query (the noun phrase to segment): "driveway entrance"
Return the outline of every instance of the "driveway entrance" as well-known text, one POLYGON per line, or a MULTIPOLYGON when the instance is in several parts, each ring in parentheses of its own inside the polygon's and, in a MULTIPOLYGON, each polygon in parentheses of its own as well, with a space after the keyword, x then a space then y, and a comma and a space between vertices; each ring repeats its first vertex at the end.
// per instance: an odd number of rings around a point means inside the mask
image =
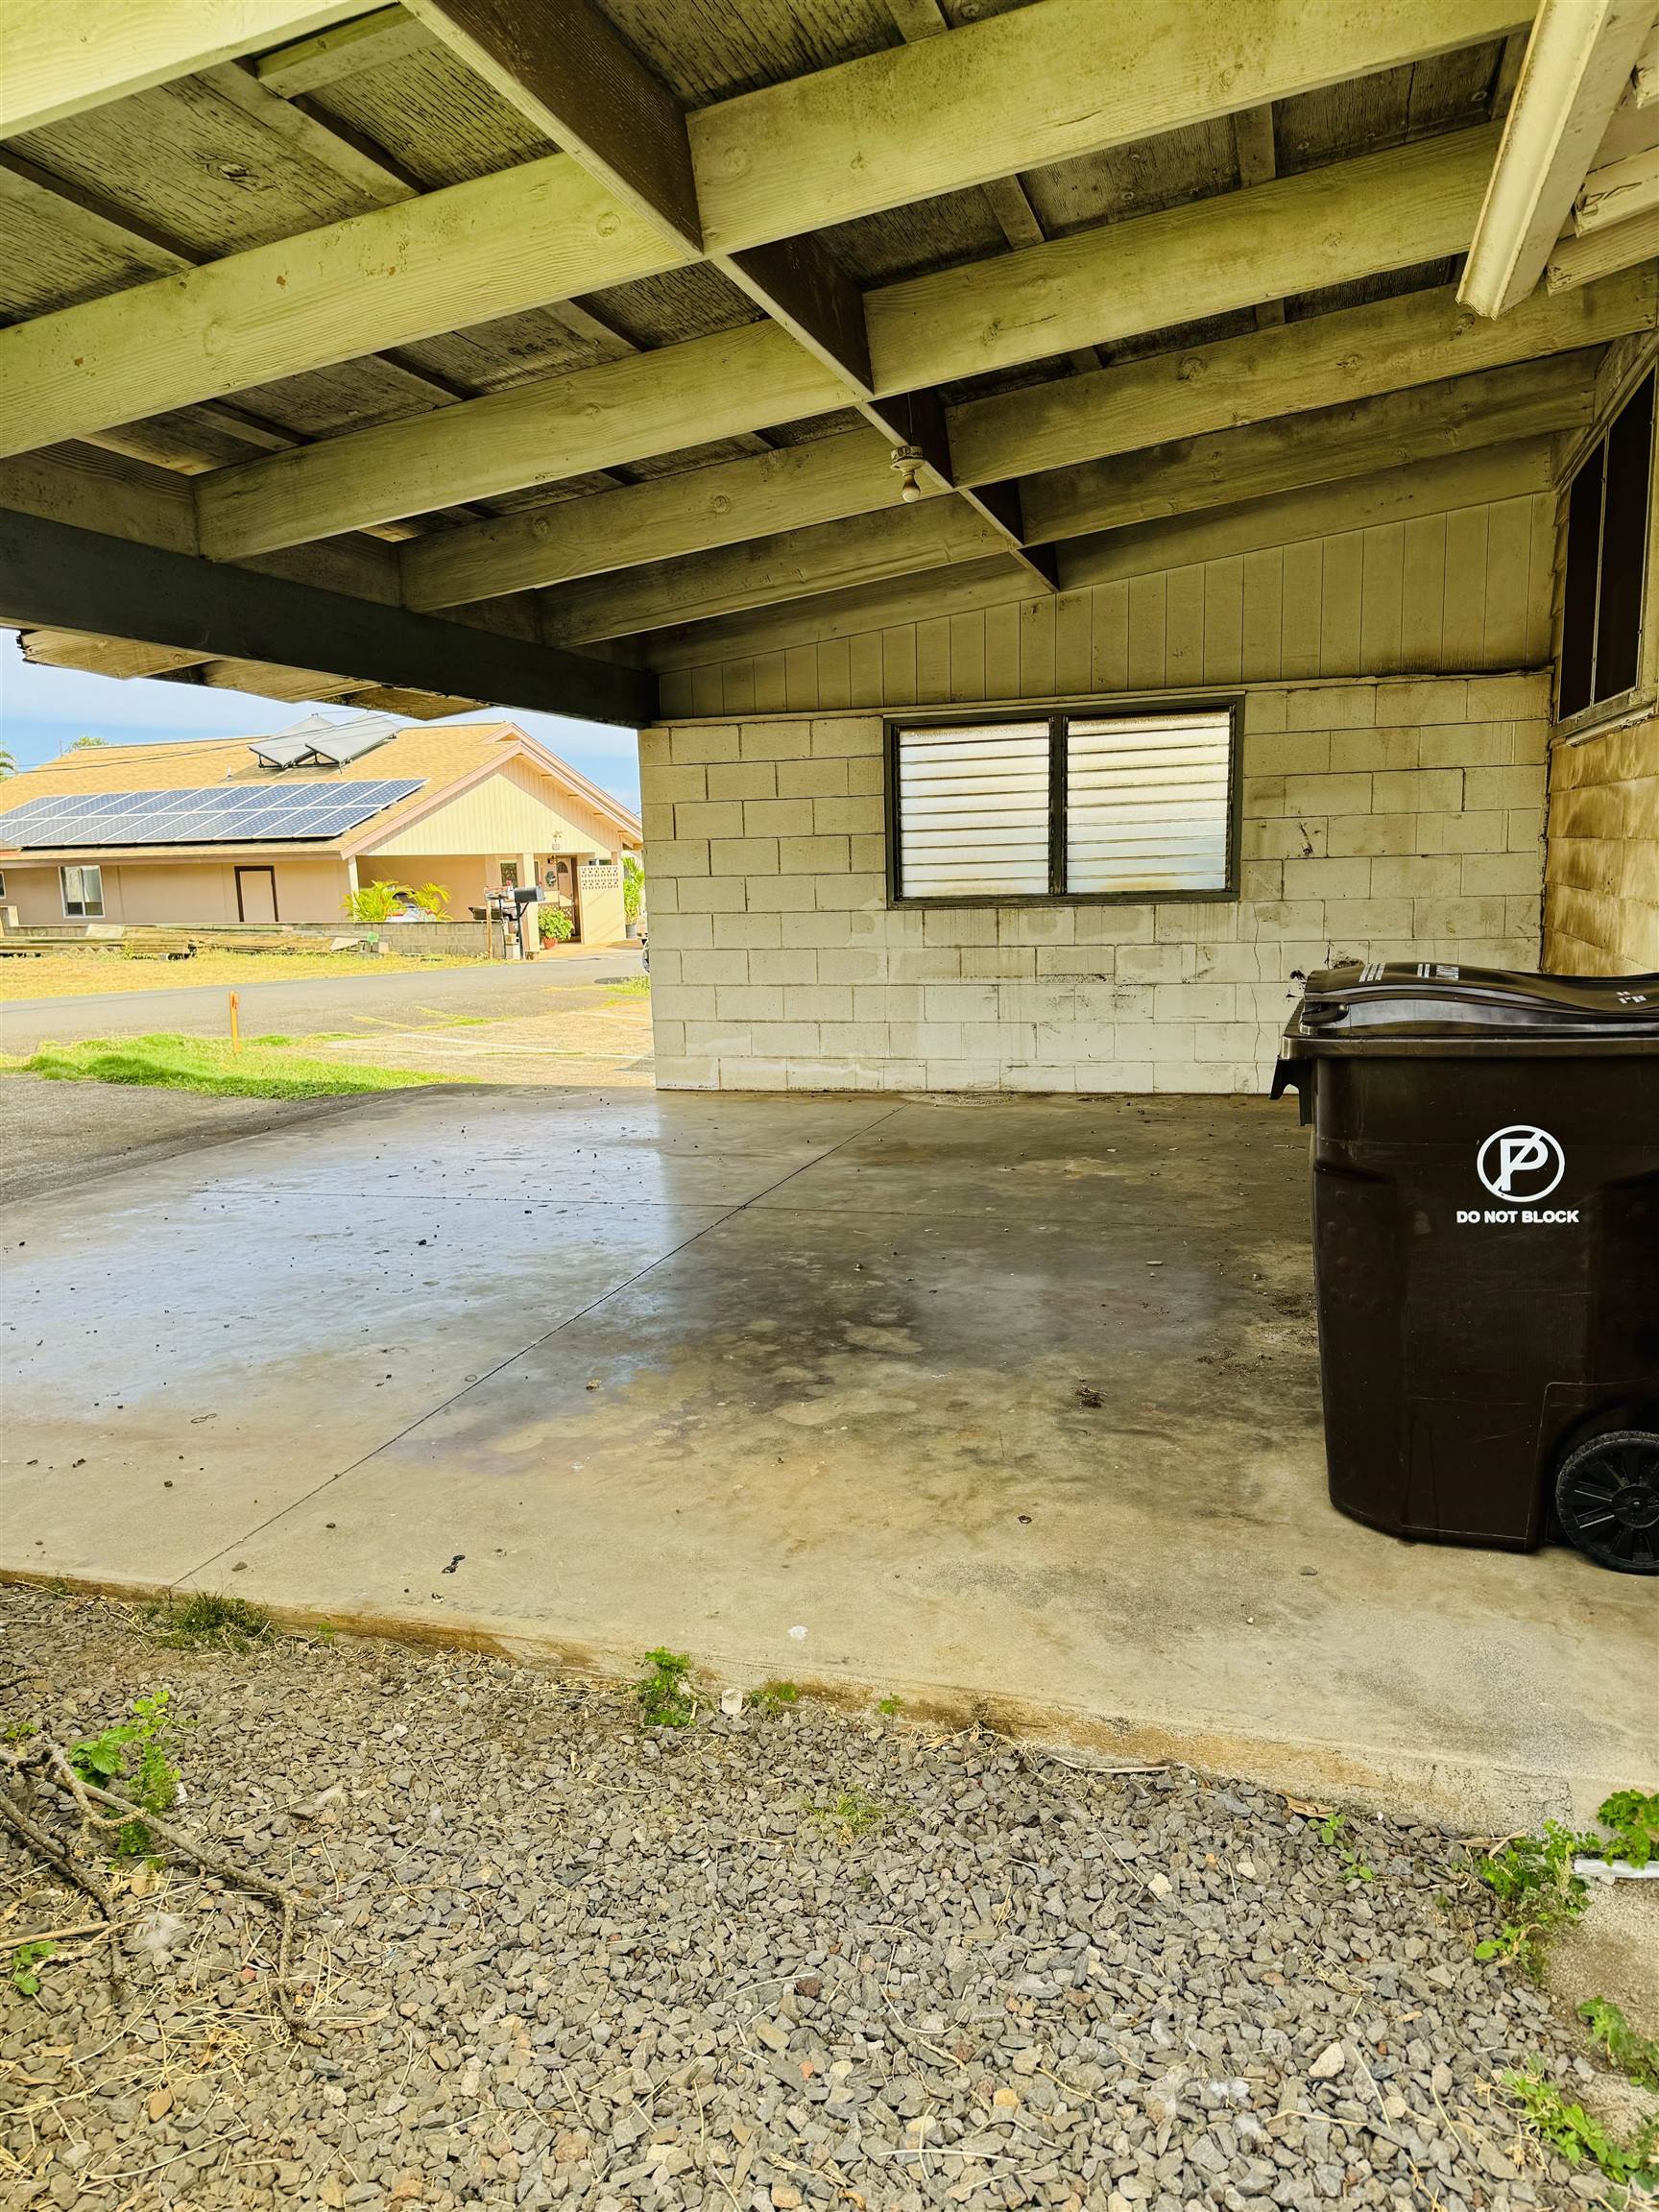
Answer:
POLYGON ((1309 1791, 1373 1791, 1482 1821, 1529 1818, 1652 1771, 1641 1682, 1650 1655, 1650 1591, 1559 1551, 1527 1557, 1401 1546, 1338 1519, 1325 1502, 1308 1240, 1306 1141, 1290 1113, 1249 1098, 906 1099, 519 1091, 402 1093, 16 1204, 6 1218, 12 1367, 0 1502, 0 1569, 136 1591, 181 1583, 226 1589, 291 1614, 621 1665, 657 1644, 689 1651, 717 1681, 776 1677, 1046 1725, 1134 1757, 1171 1752, 1309 1791))

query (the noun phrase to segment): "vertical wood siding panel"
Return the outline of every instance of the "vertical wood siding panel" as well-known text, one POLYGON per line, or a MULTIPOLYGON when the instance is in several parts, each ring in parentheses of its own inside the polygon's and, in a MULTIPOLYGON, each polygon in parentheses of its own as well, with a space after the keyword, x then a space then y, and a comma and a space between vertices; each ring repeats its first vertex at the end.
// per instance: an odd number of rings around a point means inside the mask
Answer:
POLYGON ((1055 687, 1062 696, 1073 696, 1089 692, 1093 679, 1093 594, 1087 589, 1061 594, 1055 605, 1055 687))
POLYGON ((1409 519, 1404 526, 1401 645, 1403 665, 1415 671, 1431 672, 1439 665, 1442 644, 1445 580, 1446 520, 1444 514, 1409 519))
POLYGON ((849 639, 825 640, 817 646, 818 690, 820 707, 828 712, 847 708, 851 700, 851 655, 849 639))
POLYGON ((698 715, 717 716, 725 710, 721 663, 714 663, 695 669, 692 673, 693 712, 698 715))
POLYGON ((985 696, 988 701, 1013 700, 1019 697, 1019 664, 1018 611, 1015 605, 1007 604, 985 610, 985 696))
POLYGON ((690 670, 670 670, 662 673, 660 680, 660 715, 664 720, 677 716, 688 715, 692 712, 693 684, 690 670))
POLYGON ((916 629, 914 624, 895 625, 882 633, 882 675, 885 702, 894 706, 907 706, 916 704, 916 629))
POLYGON ((1056 687, 1056 628, 1054 596, 1046 596, 1018 604, 1020 670, 1019 690, 1022 697, 1052 697, 1056 687))
POLYGON ((753 658, 749 657, 726 663, 723 711, 729 714, 743 714, 753 711, 755 704, 755 674, 753 658))
POLYGON ((1360 664, 1361 601, 1363 548, 1362 532, 1347 532, 1323 540, 1323 586, 1319 651, 1319 673, 1336 675, 1356 671, 1360 664))
POLYGON ((1282 620, 1284 550, 1277 547, 1251 553, 1244 558, 1242 579, 1242 677, 1247 681, 1273 681, 1282 674, 1282 620))
POLYGON ((883 634, 878 630, 855 635, 850 641, 851 705, 854 707, 879 707, 882 703, 883 634))
POLYGON ((1093 631, 1093 687, 1099 692, 1117 692, 1128 687, 1128 663, 1129 587, 1123 580, 1093 588, 1090 595, 1094 603, 1093 631))
POLYGON ((1204 635, 1203 680, 1208 684, 1237 684, 1242 676, 1244 562, 1241 556, 1211 561, 1204 568, 1204 635))
POLYGON ((1553 568, 1556 538, 1555 503, 1549 494, 1535 493, 1531 500, 1528 602, 1526 658, 1528 665, 1542 665, 1550 660, 1551 641, 1553 568))
POLYGON ((1452 512, 1447 518, 1447 548, 1441 663, 1450 672, 1481 666, 1483 654, 1488 523, 1488 509, 1482 506, 1452 512))
POLYGON ((1488 666, 1514 666, 1526 658, 1527 631, 1527 601, 1530 548, 1530 497, 1519 497, 1493 504, 1488 511, 1488 550, 1482 656, 1488 666))
POLYGON ((1310 540, 1284 547, 1282 620, 1282 673, 1286 680, 1316 676, 1320 667, 1319 649, 1323 589, 1323 541, 1310 540))
POLYGON ((802 645, 788 649, 784 655, 786 703, 790 710, 811 710, 818 706, 817 662, 816 647, 812 645, 802 645))
POLYGON ((1162 572, 1132 578, 1129 582, 1129 628, 1128 681, 1131 688, 1156 688, 1165 685, 1166 666, 1166 576, 1162 572))
POLYGON ((950 631, 948 618, 938 617, 918 623, 916 631, 916 694, 919 703, 945 703, 950 698, 950 631))
POLYGON ((781 651, 757 656, 755 660, 755 697, 756 710, 760 713, 786 710, 787 696, 784 656, 781 651))
POLYGON ((986 627, 984 612, 973 611, 950 618, 950 694, 953 700, 977 703, 986 697, 986 627))
POLYGON ((1400 668, 1402 649, 1405 525, 1391 524, 1368 528, 1363 534, 1361 589, 1361 672, 1368 674, 1389 673, 1400 668))
POLYGON ((1205 630, 1205 577, 1202 565, 1191 565, 1170 571, 1167 581, 1166 620, 1166 682, 1172 685, 1197 685, 1203 681, 1205 630))

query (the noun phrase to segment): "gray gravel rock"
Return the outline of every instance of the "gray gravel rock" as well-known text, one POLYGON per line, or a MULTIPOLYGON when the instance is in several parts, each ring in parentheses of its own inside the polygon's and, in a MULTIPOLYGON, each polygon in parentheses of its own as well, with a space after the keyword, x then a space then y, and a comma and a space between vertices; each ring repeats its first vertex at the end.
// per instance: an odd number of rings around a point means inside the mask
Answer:
MULTIPOLYGON (((773 1713, 706 1707, 692 1729, 643 1734, 625 1690, 554 1679, 481 1656, 287 1638, 239 1656, 162 1649, 124 1607, 0 1590, 7 1713, 70 1736, 97 1730, 162 1682, 184 1715, 185 1820, 307 1900, 296 1965, 313 2040, 295 2042, 276 2009, 274 1918, 259 1902, 171 1866, 154 1893, 124 1897, 118 1982, 98 1947, 66 1940, 32 2000, 0 1979, 0 2200, 16 2207, 263 2212, 291 2207, 590 2207, 590 2212, 1053 2207, 1058 2212, 1191 2212, 1191 2207, 1577 2207, 1598 2194, 1518 2129, 1501 2074, 1535 2062, 1570 2087, 1591 2077, 1579 2039, 1522 1980, 1471 1955, 1491 1915, 1450 1836, 1357 1815, 1344 1833, 1375 1876, 1362 1883, 1277 1793, 1180 1769, 1111 1777, 974 1728, 951 1735, 800 1703, 773 1713)), ((8 1934, 82 1922, 83 1908, 0 1834, 0 1923, 8 1934)))

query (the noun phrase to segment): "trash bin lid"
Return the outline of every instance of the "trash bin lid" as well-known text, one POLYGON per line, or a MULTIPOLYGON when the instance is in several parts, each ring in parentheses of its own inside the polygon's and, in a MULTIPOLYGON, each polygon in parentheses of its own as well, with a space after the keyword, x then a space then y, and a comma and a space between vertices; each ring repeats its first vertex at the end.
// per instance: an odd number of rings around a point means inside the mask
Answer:
POLYGON ((1426 961, 1346 963, 1308 976, 1302 1000, 1284 1032, 1288 1050, 1308 1052, 1417 1046, 1431 1050, 1452 1046, 1506 1051, 1519 1047, 1659 1049, 1659 975, 1563 976, 1426 961))

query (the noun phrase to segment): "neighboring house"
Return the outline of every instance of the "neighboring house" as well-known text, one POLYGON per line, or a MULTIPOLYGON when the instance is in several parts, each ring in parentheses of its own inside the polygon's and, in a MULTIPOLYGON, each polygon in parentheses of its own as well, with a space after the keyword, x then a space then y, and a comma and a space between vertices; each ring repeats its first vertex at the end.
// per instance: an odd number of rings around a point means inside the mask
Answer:
POLYGON ((377 879, 445 886, 453 918, 464 920, 501 885, 535 883, 571 914, 584 942, 609 944, 625 936, 620 855, 640 849, 640 823, 632 813, 511 722, 401 727, 390 716, 331 720, 316 714, 276 736, 88 748, 7 780, 0 797, 0 869, 4 902, 21 924, 344 924, 349 892, 377 879))

